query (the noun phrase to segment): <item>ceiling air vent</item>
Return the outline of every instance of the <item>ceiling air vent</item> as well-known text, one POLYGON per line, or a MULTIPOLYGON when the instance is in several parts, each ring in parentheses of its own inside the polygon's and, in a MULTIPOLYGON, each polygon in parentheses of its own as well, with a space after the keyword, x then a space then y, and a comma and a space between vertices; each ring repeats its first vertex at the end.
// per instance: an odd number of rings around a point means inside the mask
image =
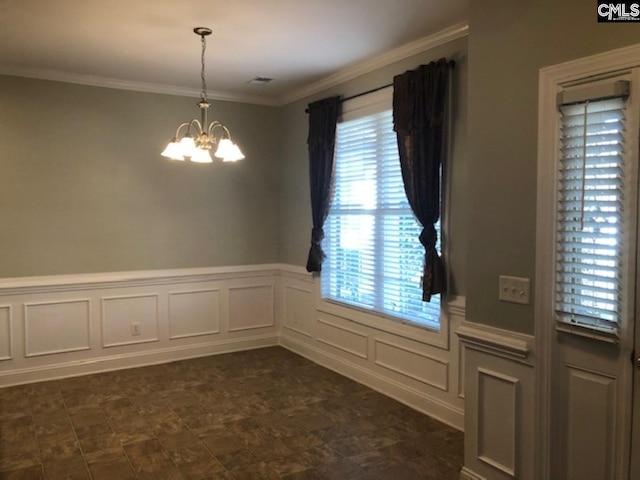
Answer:
POLYGON ((268 77, 258 76, 247 82, 251 85, 255 85, 259 86, 264 85, 272 81, 273 79, 268 77))

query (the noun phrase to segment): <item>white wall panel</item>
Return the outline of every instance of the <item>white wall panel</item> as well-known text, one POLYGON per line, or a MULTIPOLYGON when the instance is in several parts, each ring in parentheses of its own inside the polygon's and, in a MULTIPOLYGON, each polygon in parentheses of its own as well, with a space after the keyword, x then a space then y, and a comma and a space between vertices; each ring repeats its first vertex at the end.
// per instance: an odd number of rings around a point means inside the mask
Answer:
POLYGON ((115 272, 8 279, 0 280, 0 387, 152 364, 248 349, 278 345, 282 315, 281 264, 268 264, 155 271, 115 272), (242 332, 229 335, 228 326, 242 332), (137 325, 139 334, 132 329, 132 323, 137 325))
POLYGON ((271 284, 263 284, 259 285, 248 285, 229 287, 229 332, 234 332, 275 326, 274 303, 274 286, 271 284))
POLYGON ((11 323, 11 306, 0 306, 0 360, 7 360, 12 358, 12 343, 13 341, 11 323))
POLYGON ((169 293, 169 339, 177 339, 198 336, 216 334, 220 332, 220 293, 218 289, 175 292, 169 293))
POLYGON ((504 375, 488 369, 480 368, 477 371, 477 416, 478 420, 477 431, 478 438, 477 445, 477 456, 479 460, 505 473, 510 477, 515 478, 516 461, 515 450, 518 440, 516 434, 518 407, 518 379, 504 375))
POLYGON ((606 480, 614 480, 615 436, 616 386, 616 379, 596 372, 570 366, 566 366, 568 392, 567 465, 568 470, 567 478, 572 479, 592 478, 606 480))
POLYGON ((283 290, 284 327, 309 337, 312 336, 312 329, 311 322, 313 318, 313 312, 311 308, 312 302, 312 294, 310 289, 289 285, 284 285, 283 290))
POLYGON ((90 302, 87 298, 79 300, 65 300, 24 304, 25 357, 30 357, 90 349, 90 302))
POLYGON ((456 331, 462 342, 464 364, 465 434, 465 456, 461 479, 514 480, 538 480, 535 471, 534 441, 536 422, 535 388, 533 356, 531 350, 534 340, 531 336, 470 322, 464 322, 456 331))
POLYGON ((403 345, 375 339, 375 364, 389 370, 443 391, 448 391, 448 362, 433 356, 428 355, 403 345))
POLYGON ((102 297, 102 321, 103 347, 110 347, 157 341, 159 341, 158 294, 136 295, 106 297, 102 297), (139 325, 140 335, 134 335, 132 330, 134 322, 139 325))
POLYGON ((321 318, 317 318, 317 340, 322 343, 347 353, 364 359, 368 359, 368 336, 365 334, 354 329, 343 326, 335 322, 321 318))

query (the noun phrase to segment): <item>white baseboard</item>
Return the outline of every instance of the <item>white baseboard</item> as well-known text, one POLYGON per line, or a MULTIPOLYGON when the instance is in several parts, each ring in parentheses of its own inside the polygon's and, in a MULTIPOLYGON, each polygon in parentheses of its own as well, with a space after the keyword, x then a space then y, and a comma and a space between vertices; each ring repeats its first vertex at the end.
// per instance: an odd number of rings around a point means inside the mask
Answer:
POLYGON ((141 351, 127 354, 115 355, 61 363, 49 364, 41 366, 16 369, 0 372, 0 387, 4 387, 97 373, 159 364, 213 355, 279 345, 277 334, 260 336, 247 337, 240 339, 204 343, 200 344, 141 351))
POLYGON ((373 372, 342 358, 308 344, 300 342, 283 332, 280 337, 280 344, 291 351, 307 358, 314 362, 377 391, 459 430, 463 430, 464 422, 464 411, 452 406, 407 386, 373 372))
POLYGON ((486 480, 485 477, 480 476, 476 474, 467 468, 467 467, 463 467, 460 473, 460 480, 486 480))

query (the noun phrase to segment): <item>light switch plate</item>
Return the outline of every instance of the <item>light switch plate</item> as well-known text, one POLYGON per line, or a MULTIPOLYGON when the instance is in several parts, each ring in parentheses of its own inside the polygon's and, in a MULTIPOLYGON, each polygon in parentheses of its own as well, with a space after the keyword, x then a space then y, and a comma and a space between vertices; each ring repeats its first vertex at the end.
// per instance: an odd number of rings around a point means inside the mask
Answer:
POLYGON ((499 280, 499 300, 502 301, 521 304, 530 304, 530 279, 526 278, 500 275, 499 280))

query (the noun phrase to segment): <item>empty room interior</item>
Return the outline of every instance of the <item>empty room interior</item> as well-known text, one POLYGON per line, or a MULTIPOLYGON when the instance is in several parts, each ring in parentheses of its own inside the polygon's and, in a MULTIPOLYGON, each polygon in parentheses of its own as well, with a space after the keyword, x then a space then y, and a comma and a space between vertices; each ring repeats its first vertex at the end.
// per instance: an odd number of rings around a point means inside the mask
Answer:
POLYGON ((231 2, 0 0, 0 479, 88 479, 627 480, 640 479, 640 322, 636 322, 639 247, 640 7, 632 2, 457 0, 250 0, 231 2))

